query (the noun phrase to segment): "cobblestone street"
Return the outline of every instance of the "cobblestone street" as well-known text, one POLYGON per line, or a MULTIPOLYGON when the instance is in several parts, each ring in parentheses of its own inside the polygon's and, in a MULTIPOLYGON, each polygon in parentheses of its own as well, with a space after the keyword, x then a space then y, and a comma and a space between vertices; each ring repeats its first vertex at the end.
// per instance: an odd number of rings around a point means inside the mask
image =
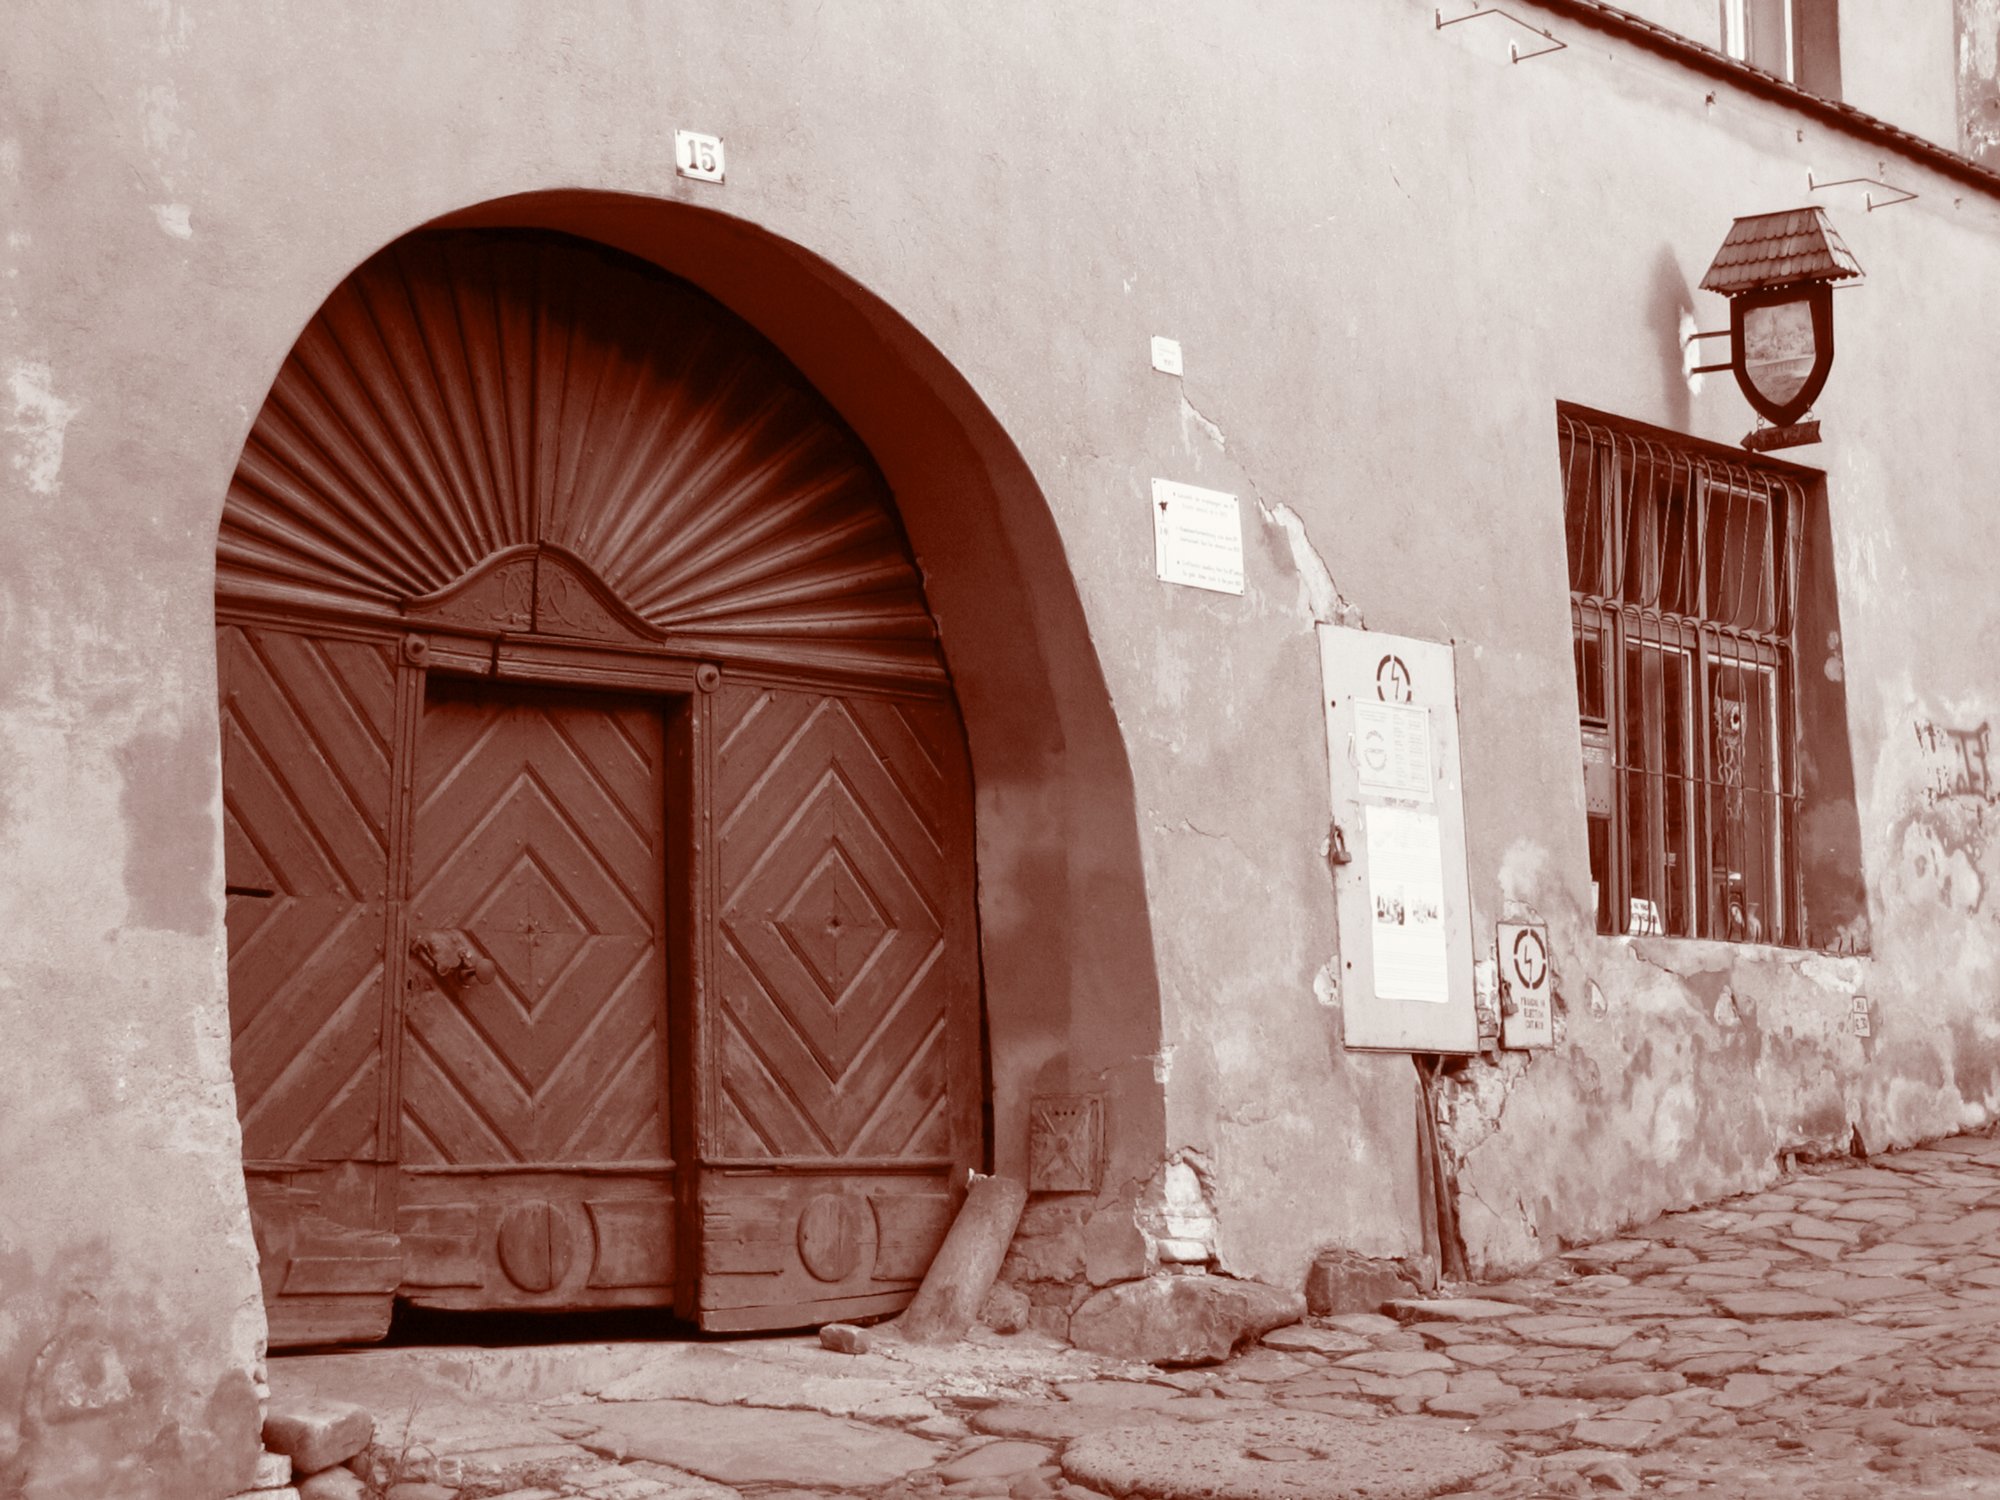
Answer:
POLYGON ((382 1350, 273 1360, 278 1395, 318 1394, 366 1403, 378 1414, 376 1443, 356 1464, 378 1482, 428 1481, 393 1500, 510 1495, 510 1500, 869 1496, 1205 1495, 1265 1500, 1456 1495, 1487 1497, 1637 1493, 1813 1497, 2000 1495, 2000 1140, 1965 1137, 1871 1160, 1804 1166, 1767 1192, 1664 1217, 1615 1241, 1571 1251, 1510 1282, 1282 1328, 1222 1366, 1167 1371, 1118 1364, 1018 1334, 928 1351, 878 1337, 869 1353, 837 1355, 809 1339, 483 1351, 382 1350))

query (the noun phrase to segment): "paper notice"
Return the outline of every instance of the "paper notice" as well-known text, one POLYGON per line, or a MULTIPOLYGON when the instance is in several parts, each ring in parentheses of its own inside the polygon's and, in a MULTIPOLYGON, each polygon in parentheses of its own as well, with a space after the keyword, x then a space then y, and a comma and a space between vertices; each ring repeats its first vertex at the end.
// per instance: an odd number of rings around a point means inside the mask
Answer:
POLYGON ((1377 997, 1446 1004, 1449 998, 1446 930, 1443 918, 1443 866, 1440 822, 1434 810, 1366 805, 1366 866, 1370 895, 1374 991, 1377 997))
POLYGON ((1157 576, 1164 581, 1239 595, 1244 592, 1243 549, 1239 503, 1235 495, 1156 478, 1152 482, 1157 576))
POLYGON ((1355 738, 1359 782, 1362 792, 1428 802, 1434 800, 1429 708, 1411 704, 1357 701, 1355 705, 1355 738))

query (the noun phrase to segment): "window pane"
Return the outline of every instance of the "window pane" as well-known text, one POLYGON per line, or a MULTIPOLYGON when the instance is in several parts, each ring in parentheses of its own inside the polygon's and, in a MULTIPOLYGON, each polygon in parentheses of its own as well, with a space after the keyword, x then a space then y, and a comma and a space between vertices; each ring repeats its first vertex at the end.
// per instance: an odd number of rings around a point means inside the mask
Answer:
POLYGON ((1597 446, 1586 440, 1575 440, 1566 433, 1561 446, 1570 585, 1573 592, 1602 596, 1607 590, 1609 537, 1597 474, 1597 446))
POLYGON ((1707 488, 1706 619, 1732 629, 1765 632, 1775 629, 1774 550, 1769 496, 1730 486, 1712 484, 1707 488))
POLYGON ((1692 676, 1689 652, 1673 644, 1632 639, 1626 649, 1626 699, 1621 752, 1627 837, 1625 865, 1630 904, 1628 931, 1687 935, 1692 931, 1694 870, 1691 839, 1693 788, 1691 774, 1692 676))
POLYGON ((1608 720, 1604 628, 1603 623, 1584 621, 1576 626, 1574 650, 1578 686, 1579 710, 1581 718, 1602 721, 1608 720))
POLYGON ((1792 0, 1793 50, 1795 59, 1794 80, 1799 86, 1825 98, 1841 98, 1841 75, 1837 0, 1792 0))
POLYGON ((1779 746, 1775 673, 1769 666, 1726 656, 1709 662, 1708 680, 1711 717, 1709 811, 1710 842, 1710 924, 1713 935, 1739 941, 1784 941, 1787 937, 1788 903, 1783 899, 1782 824, 1785 792, 1779 746))
POLYGON ((1660 608, 1673 613, 1694 616, 1700 609, 1700 566, 1702 539, 1698 524, 1692 470, 1677 464, 1671 470, 1662 503, 1662 542, 1660 608))
POLYGON ((1621 920, 1614 920, 1612 910, 1615 888, 1611 872, 1611 844, 1612 824, 1609 818, 1589 818, 1587 822, 1591 882, 1597 913, 1597 931, 1601 933, 1620 933, 1625 931, 1621 920))
POLYGON ((1658 604, 1663 527, 1662 504, 1663 492, 1657 467, 1630 449, 1622 455, 1619 469, 1620 509, 1625 534, 1624 561, 1619 597, 1625 602, 1652 608, 1658 604))
POLYGON ((1788 0, 1744 0, 1746 38, 1744 60, 1788 80, 1792 77, 1788 25, 1788 0))

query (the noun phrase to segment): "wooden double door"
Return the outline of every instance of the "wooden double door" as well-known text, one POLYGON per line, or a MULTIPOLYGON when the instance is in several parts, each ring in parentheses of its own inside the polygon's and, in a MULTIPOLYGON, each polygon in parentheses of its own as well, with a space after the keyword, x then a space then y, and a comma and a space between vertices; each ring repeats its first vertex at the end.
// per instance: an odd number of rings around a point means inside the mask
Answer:
POLYGON ((970 790, 954 711, 933 696, 833 692, 649 662, 647 691, 585 682, 634 676, 634 664, 566 657, 560 687, 442 637, 317 633, 288 622, 237 621, 220 629, 232 1024, 246 1167, 275 1345, 379 1338, 396 1300, 449 1309, 669 1306, 714 1329, 795 1326, 895 1308, 909 1296, 948 1224, 957 1180, 980 1156, 976 942, 971 905, 970 790))

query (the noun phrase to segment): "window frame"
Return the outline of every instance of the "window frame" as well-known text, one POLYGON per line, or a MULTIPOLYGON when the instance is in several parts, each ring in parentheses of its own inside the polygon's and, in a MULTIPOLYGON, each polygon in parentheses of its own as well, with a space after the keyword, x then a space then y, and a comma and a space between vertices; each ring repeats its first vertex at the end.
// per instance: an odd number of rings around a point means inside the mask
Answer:
POLYGON ((1599 932, 1805 946, 1804 872, 1799 845, 1803 799, 1798 668, 1798 609, 1802 543, 1812 472, 1565 404, 1558 407, 1573 655, 1582 732, 1610 746, 1612 787, 1608 815, 1586 814, 1599 932), (1761 690, 1737 696, 1721 690, 1728 673, 1763 681, 1761 690), (1733 574, 1724 561, 1732 540, 1753 557, 1749 568, 1733 574), (1730 701, 1744 705, 1728 735, 1719 716, 1730 701), (1659 653, 1657 675, 1645 667, 1647 651, 1659 653), (1650 714, 1640 696, 1658 695, 1650 714))

